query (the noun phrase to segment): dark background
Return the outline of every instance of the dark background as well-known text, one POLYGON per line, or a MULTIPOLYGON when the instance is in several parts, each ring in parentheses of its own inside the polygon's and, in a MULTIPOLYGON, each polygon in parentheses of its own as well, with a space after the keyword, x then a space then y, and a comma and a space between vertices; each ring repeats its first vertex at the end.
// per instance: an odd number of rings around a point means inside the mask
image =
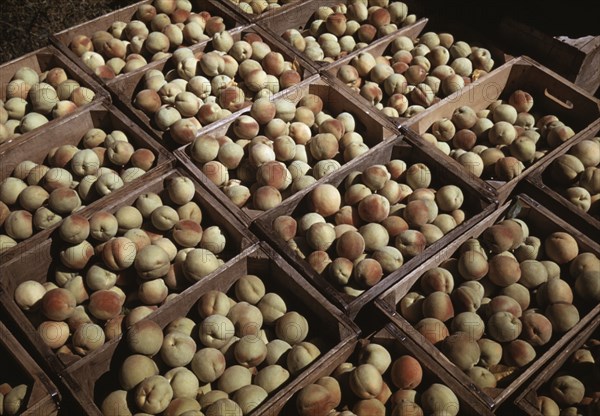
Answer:
POLYGON ((137 0, 4 0, 0 0, 0 63, 14 59, 27 53, 47 45, 49 35, 100 16, 108 12, 133 4, 137 0))
MULTIPOLYGON (((404 0, 410 6, 415 4, 424 8, 423 13, 418 13, 419 17, 425 15, 431 19, 441 18, 459 20, 467 27, 480 30, 484 34, 493 34, 494 27, 502 17, 510 16, 538 28, 551 35, 568 35, 575 38, 587 35, 600 35, 600 2, 576 0, 551 4, 547 1, 535 0, 507 0, 503 1, 473 0, 454 1, 446 0, 404 0)), ((135 0, 0 0, 0 63, 11 60, 48 44, 48 35, 52 34, 136 2, 135 0)))

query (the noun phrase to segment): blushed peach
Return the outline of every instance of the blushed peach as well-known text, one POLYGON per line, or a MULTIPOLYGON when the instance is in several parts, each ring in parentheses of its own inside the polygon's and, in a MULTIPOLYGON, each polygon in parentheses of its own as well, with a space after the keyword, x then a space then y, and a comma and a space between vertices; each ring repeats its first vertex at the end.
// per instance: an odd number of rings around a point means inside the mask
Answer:
POLYGON ((544 345, 549 342, 552 337, 553 330, 551 322, 542 314, 533 312, 534 313, 527 313, 522 317, 523 327, 521 337, 530 344, 535 347, 544 345))
POLYGON ((552 329, 554 333, 561 334, 565 333, 575 326, 579 322, 580 318, 578 309, 574 305, 565 303, 555 303, 548 306, 545 310, 545 315, 552 324, 552 329))
POLYGON ((418 332, 430 342, 434 345, 442 341, 449 336, 449 331, 445 324, 441 321, 437 319, 433 318, 424 318, 415 324, 415 328, 418 332))
POLYGON ((310 202, 315 212, 320 214, 326 217, 334 214, 340 209, 341 203, 341 196, 338 190, 333 185, 327 184, 323 184, 316 187, 310 194, 310 202))
POLYGON ((336 251, 339 256, 346 258, 352 261, 360 257, 364 253, 365 247, 365 243, 364 239, 360 233, 355 231, 348 231, 339 238, 336 243, 336 251))
POLYGON ((513 258, 502 255, 496 255, 490 259, 488 277, 490 281, 498 286, 505 287, 518 282, 521 277, 521 271, 520 264, 513 258))
POLYGON ((445 322, 454 317, 454 310, 451 299, 447 293, 439 291, 436 291, 426 296, 422 305, 424 318, 434 318, 443 322, 445 322))
POLYGON ((550 259, 558 264, 565 264, 576 258, 579 253, 578 245, 575 239, 571 235, 564 232, 554 232, 544 240, 544 248, 547 255, 550 259))
POLYGON ((69 318, 74 313, 76 302, 74 295, 66 289, 59 288, 57 289, 53 289, 45 293, 41 301, 41 311, 47 318, 56 321, 63 321, 69 318))
POLYGON ((116 292, 109 290, 102 290, 92 293, 88 307, 89 312, 97 319, 106 321, 115 317, 120 314, 123 303, 121 298, 116 292))

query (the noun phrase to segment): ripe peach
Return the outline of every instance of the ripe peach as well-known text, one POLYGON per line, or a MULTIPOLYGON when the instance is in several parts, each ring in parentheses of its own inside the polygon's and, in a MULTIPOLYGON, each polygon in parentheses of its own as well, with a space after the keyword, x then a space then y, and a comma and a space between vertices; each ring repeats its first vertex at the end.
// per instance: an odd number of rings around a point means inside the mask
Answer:
POLYGON ((66 322, 46 321, 40 324, 37 329, 38 333, 45 345, 53 349, 57 349, 63 346, 67 341, 69 337, 69 327, 66 322))
POLYGON ((89 311, 95 318, 106 321, 115 317, 120 314, 123 303, 122 299, 116 292, 109 290, 101 290, 92 293, 88 307, 89 311))
POLYGON ((383 271, 380 263, 373 259, 363 259, 357 263, 353 270, 353 274, 354 280, 358 283, 363 287, 371 287, 378 283, 381 279, 383 275, 383 271))
POLYGON ((104 345, 105 339, 105 335, 103 329, 98 325, 91 323, 85 323, 77 328, 73 335, 72 340, 74 351, 80 355, 84 356, 104 345))
POLYGON ((472 312, 462 312, 455 316, 453 320, 452 319, 451 329, 453 333, 462 332, 468 335, 471 339, 478 340, 482 337, 484 332, 485 326, 483 320, 476 313, 472 312))
POLYGON ((478 344, 475 339, 471 338, 468 334, 462 332, 458 332, 445 339, 442 346, 442 350, 446 357, 459 368, 464 371, 466 371, 474 367, 480 361, 480 349, 478 344))
POLYGON ((57 288, 46 292, 41 300, 41 312, 49 319, 55 321, 63 321, 69 318, 74 313, 76 304, 76 300, 73 294, 68 289, 57 288))
POLYGON ((102 250, 102 258, 104 262, 111 270, 116 271, 124 270, 132 265, 134 262, 137 252, 135 244, 129 239, 122 237, 118 237, 108 241, 104 246, 102 250))
POLYGON ((544 240, 544 248, 547 256, 553 261, 560 265, 565 264, 576 258, 579 253, 579 248, 577 242, 571 235, 564 232, 554 232, 544 240))
POLYGON ((70 246, 60 252, 59 255, 61 262, 63 265, 74 270, 80 270, 84 269, 91 258, 94 254, 94 249, 92 245, 86 240, 81 243, 76 245, 70 246))
POLYGON ((437 319, 433 318, 424 318, 415 324, 415 329, 430 342, 434 345, 442 341, 449 336, 449 331, 445 324, 441 321, 437 319))
POLYGON ((414 230, 409 229, 400 233, 396 238, 395 243, 396 248, 399 250, 404 257, 414 257, 420 254, 425 250, 426 242, 426 238, 421 232, 414 230))
POLYGON ((490 281, 498 286, 505 287, 517 282, 521 277, 521 271, 520 264, 515 259, 508 256, 500 255, 496 255, 490 259, 488 277, 490 281))
POLYGON ((509 312, 499 312, 492 315, 489 319, 486 328, 491 338, 496 341, 501 342, 508 342, 516 339, 520 335, 522 328, 522 324, 520 320, 509 312))
POLYGON ((426 390, 421 394, 421 405, 426 415, 427 414, 433 414, 437 413, 439 409, 444 409, 444 413, 450 416, 455 416, 459 413, 460 405, 458 399, 452 390, 445 385, 434 383, 426 390))
POLYGON ((439 320, 445 322, 454 317, 454 310, 451 299, 447 293, 439 291, 436 291, 426 296, 423 302, 422 309, 423 307, 423 316, 427 318, 434 318, 439 320))
POLYGON ((545 315, 552 324, 552 330, 559 335, 565 333, 575 326, 579 322, 580 318, 578 309, 574 305, 565 303, 555 303, 548 306, 545 310, 545 315))
POLYGON ((493 297, 486 307, 486 311, 490 316, 498 312, 509 312, 516 317, 520 318, 522 314, 522 310, 521 307, 517 301, 507 296, 501 295, 493 297))
POLYGON ((336 213, 340 209, 341 203, 341 196, 338 190, 333 185, 327 184, 322 184, 313 189, 310 194, 310 203, 315 212, 320 214, 324 217, 327 217, 336 213))
POLYGON ((363 236, 359 232, 353 231, 348 231, 341 236, 337 241, 336 246, 336 251, 339 256, 346 258, 353 261, 360 257, 364 253, 365 247, 365 242, 363 236))

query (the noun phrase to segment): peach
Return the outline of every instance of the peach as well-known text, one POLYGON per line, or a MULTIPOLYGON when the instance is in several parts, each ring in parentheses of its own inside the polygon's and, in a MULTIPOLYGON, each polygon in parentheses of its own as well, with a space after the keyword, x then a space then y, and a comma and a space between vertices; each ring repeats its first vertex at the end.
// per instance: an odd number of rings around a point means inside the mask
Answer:
POLYGON ((403 355, 393 362, 390 375, 393 383, 398 389, 413 389, 417 387, 421 384, 423 373, 420 363, 414 358, 408 355, 403 355))
POLYGON ((509 312, 497 312, 489 318, 486 328, 491 338, 496 341, 501 342, 508 342, 516 339, 520 335, 522 328, 522 324, 520 320, 509 312))
POLYGON ((556 377, 552 380, 550 388, 550 393, 559 405, 568 406, 572 406, 580 404, 584 397, 586 389, 583 383, 573 376, 565 375, 556 377))
POLYGON ((442 345, 442 350, 449 360, 462 370, 466 371, 474 367, 480 361, 480 349, 477 341, 472 338, 467 334, 462 332, 458 332, 451 335, 445 339, 442 345))
POLYGON ((69 327, 66 322, 46 321, 40 324, 37 329, 38 333, 45 345, 53 349, 57 349, 63 346, 67 341, 69 337, 69 327))
POLYGON ((439 412, 439 409, 444 409, 443 413, 449 416, 455 416, 459 413, 460 407, 459 401, 454 392, 444 385, 436 383, 434 383, 421 394, 421 405, 426 415, 427 414, 435 414, 439 412))
POLYGON ((100 290, 91 294, 88 307, 89 312, 96 318, 100 320, 106 321, 115 317, 121 313, 121 309, 123 305, 123 301, 119 295, 119 294, 111 290, 100 290))
POLYGON ((461 332, 467 334, 469 338, 477 341, 482 338, 485 327, 483 320, 476 313, 472 312, 462 312, 455 316, 453 320, 452 319, 451 329, 453 333, 461 332))
POLYGON ((277 234, 285 241, 289 241, 296 235, 297 229, 297 222, 293 217, 289 216, 280 216, 273 221, 273 228, 277 234))
POLYGON ((261 186, 254 192, 253 199, 253 204, 255 209, 259 210, 266 211, 275 207, 279 205, 282 201, 282 197, 279 191, 275 187, 269 186, 261 186))
POLYGON ((41 310, 44 316, 53 321, 63 321, 69 318, 74 313, 76 304, 76 300, 73 294, 69 290, 61 288, 56 288, 45 293, 41 300, 41 310))
POLYGON ((490 259, 488 277, 490 281, 498 286, 505 287, 515 283, 521 278, 521 271, 520 264, 512 257, 501 255, 496 255, 490 259))
POLYGON ((555 303, 548 306, 545 310, 545 315, 552 324, 552 330, 559 334, 565 333, 575 326, 579 322, 580 318, 578 309, 574 305, 566 303, 555 303))
POLYGON ((339 238, 336 243, 336 251, 339 256, 346 258, 353 261, 360 257, 364 253, 365 247, 365 243, 364 239, 360 233, 355 231, 348 231, 339 238))
POLYGON ((469 376, 478 387, 482 389, 487 388, 495 388, 497 383, 495 376, 488 370, 484 368, 476 366, 466 371, 467 376, 469 376))
POLYGON ((301 389, 296 398, 296 408, 300 416, 328 415, 334 408, 333 403, 331 403, 331 396, 329 391, 323 386, 316 384, 309 384, 301 389))
POLYGON ((460 255, 458 265, 458 270, 461 276, 466 280, 480 280, 489 273, 490 265, 485 257, 480 252, 472 250, 468 250, 460 255))
POLYGON ((427 271, 420 279, 420 286, 424 293, 427 295, 436 291, 441 291, 450 294, 454 287, 454 279, 451 273, 447 270, 441 267, 437 267, 427 271))
POLYGON ((550 259, 560 265, 565 264, 576 258, 579 253, 579 248, 577 242, 571 235, 564 232, 554 232, 544 240, 544 245, 545 253, 550 259))
POLYGON ((111 270, 116 271, 124 270, 133 265, 137 252, 135 244, 129 239, 122 237, 118 237, 111 240, 107 241, 102 250, 102 258, 104 262, 111 270))
POLYGON ((454 317, 454 309, 452 303, 448 294, 444 292, 438 291, 437 292, 433 292, 425 297, 422 305, 423 311, 423 316, 427 318, 434 318, 439 320, 445 322, 454 317))
POLYGON ((420 254, 424 251, 426 244, 426 238, 421 232, 414 230, 409 229, 400 233, 396 238, 395 243, 396 248, 399 250, 404 257, 414 257, 420 254))
POLYGON ((163 342, 160 351, 160 355, 165 364, 172 368, 185 366, 191 362, 196 351, 196 343, 190 336, 177 332, 173 332, 164 336, 163 342))
POLYGON ((483 235, 482 233, 483 240, 489 247, 493 253, 499 253, 510 250, 515 243, 515 239, 513 234, 510 228, 506 225, 496 224, 484 231, 483 235))
POLYGON ((85 356, 104 345, 105 339, 105 335, 103 329, 98 325, 91 323, 85 323, 77 328, 73 335, 72 340, 74 351, 80 355, 85 356))
POLYGON ((163 330, 155 321, 143 320, 136 323, 129 328, 126 334, 126 342, 128 347, 132 353, 145 355, 151 357, 158 353, 162 345, 163 339, 163 330))
POLYGON ((374 398, 380 394, 383 387, 383 379, 377 368, 370 364, 361 364, 354 369, 350 375, 350 387, 353 393, 358 397, 362 399, 370 399, 374 398))
POLYGON ((518 339, 520 340, 515 340, 506 345, 503 352, 504 354, 504 362, 511 366, 522 367, 526 366, 533 361, 536 357, 536 352, 532 345, 526 341, 518 339))
POLYGON ((310 194, 310 202, 315 212, 320 214, 325 217, 335 214, 340 209, 341 203, 341 196, 338 190, 333 185, 327 184, 322 184, 313 189, 310 194))
POLYGON ((517 301, 507 296, 499 295, 501 296, 496 296, 487 304, 486 309, 487 312, 490 316, 498 312, 509 312, 516 317, 520 318, 522 314, 522 310, 521 307, 517 301))
POLYGON ((388 217, 390 209, 390 203, 385 197, 375 194, 367 196, 360 201, 358 205, 358 211, 360 218, 367 222, 380 222, 388 217))
POLYGON ((354 280, 358 283, 363 287, 371 287, 378 283, 381 279, 383 275, 383 271, 380 263, 373 259, 363 259, 357 263, 353 270, 353 274, 354 280))
POLYGON ((434 345, 442 341, 449 336, 448 328, 446 326, 443 322, 437 319, 433 318, 424 318, 415 324, 415 329, 430 342, 434 345))

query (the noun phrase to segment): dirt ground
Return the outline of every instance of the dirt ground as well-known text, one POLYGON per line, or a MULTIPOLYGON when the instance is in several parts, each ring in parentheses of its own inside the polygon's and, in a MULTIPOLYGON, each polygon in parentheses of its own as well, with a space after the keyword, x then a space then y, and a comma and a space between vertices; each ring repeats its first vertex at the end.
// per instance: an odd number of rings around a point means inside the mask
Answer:
POLYGON ((12 60, 26 53, 47 45, 49 35, 99 16, 116 9, 135 3, 137 0, 0 0, 0 63, 12 60))

